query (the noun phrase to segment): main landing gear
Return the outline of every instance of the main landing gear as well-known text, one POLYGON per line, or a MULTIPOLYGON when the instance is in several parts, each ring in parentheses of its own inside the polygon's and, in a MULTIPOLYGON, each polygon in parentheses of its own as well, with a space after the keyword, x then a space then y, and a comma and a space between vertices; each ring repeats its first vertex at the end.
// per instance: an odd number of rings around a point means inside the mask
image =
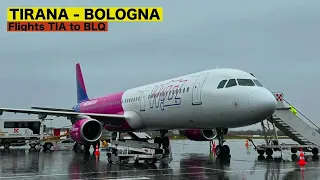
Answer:
POLYGON ((225 143, 224 135, 226 135, 228 131, 228 129, 226 128, 217 128, 216 131, 217 131, 217 135, 219 142, 219 143, 216 147, 216 153, 217 157, 230 157, 230 149, 228 145, 223 145, 224 141, 225 143))
POLYGON ((154 143, 159 144, 159 147, 160 149, 162 144, 162 148, 165 150, 165 154, 169 154, 169 150, 170 142, 169 138, 166 136, 164 135, 169 131, 167 130, 160 130, 161 137, 160 135, 160 137, 156 137, 154 140, 154 143))

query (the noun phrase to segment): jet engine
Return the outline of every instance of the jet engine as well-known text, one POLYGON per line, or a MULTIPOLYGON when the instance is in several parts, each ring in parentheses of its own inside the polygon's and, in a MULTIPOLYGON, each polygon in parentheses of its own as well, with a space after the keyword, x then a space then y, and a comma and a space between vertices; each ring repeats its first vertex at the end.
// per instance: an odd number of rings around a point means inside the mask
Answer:
POLYGON ((88 118, 84 119, 78 120, 75 124, 74 123, 70 131, 70 137, 78 143, 83 144, 93 143, 97 141, 101 138, 102 134, 102 126, 100 122, 94 119, 89 119, 88 118))
POLYGON ((210 141, 214 139, 217 135, 216 131, 213 129, 209 129, 205 130, 201 129, 188 129, 186 130, 180 130, 179 133, 182 136, 184 136, 191 140, 196 141, 210 141))

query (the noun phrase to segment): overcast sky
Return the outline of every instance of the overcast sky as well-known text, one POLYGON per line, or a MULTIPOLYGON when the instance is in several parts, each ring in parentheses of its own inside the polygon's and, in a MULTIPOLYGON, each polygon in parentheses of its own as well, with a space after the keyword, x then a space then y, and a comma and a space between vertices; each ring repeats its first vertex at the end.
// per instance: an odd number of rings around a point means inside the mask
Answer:
MULTIPOLYGON (((25 1, 21 0, 1 1, 0 19, 1 23, 0 40, 0 107, 27 108, 34 106, 44 106, 64 108, 71 108, 76 102, 75 64, 80 61, 89 97, 99 96, 158 81, 194 72, 218 67, 223 68, 235 68, 254 73, 259 80, 271 91, 280 91, 285 94, 285 98, 316 123, 320 125, 318 100, 320 89, 319 73, 320 37, 320 1, 313 0, 305 1, 298 0, 270 1, 203 1, 181 0, 169 1, 131 0, 119 0, 115 1, 101 0, 90 1, 82 0, 58 0, 47 2, 40 0, 25 1), (6 33, 6 8, 10 6, 160 6, 164 8, 164 21, 160 23, 109 23, 109 32, 105 33, 6 33)), ((53 126, 63 126, 71 124, 67 120, 60 118, 53 121, 53 126)), ((1 118, 16 117, 6 113, 1 118)), ((18 117, 31 117, 26 115, 19 115, 18 117)))

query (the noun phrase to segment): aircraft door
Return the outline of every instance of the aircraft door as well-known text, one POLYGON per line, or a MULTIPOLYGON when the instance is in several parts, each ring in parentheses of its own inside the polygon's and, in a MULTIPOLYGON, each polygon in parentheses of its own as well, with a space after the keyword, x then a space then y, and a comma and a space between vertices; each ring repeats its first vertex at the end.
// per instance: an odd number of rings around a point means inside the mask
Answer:
POLYGON ((147 91, 143 91, 142 93, 141 91, 140 102, 140 111, 145 111, 145 101, 146 97, 145 97, 147 93, 147 91))
POLYGON ((192 96, 192 104, 195 105, 201 105, 202 103, 201 96, 201 92, 204 82, 206 79, 209 73, 207 73, 205 74, 199 75, 196 81, 195 82, 193 87, 192 90, 193 95, 192 96))

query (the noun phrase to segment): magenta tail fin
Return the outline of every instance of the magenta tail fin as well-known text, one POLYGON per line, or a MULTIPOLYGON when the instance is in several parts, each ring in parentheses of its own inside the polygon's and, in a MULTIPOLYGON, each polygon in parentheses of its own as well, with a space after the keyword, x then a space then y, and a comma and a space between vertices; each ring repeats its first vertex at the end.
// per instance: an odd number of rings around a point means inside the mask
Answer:
POLYGON ((86 90, 86 89, 83 78, 80 65, 78 62, 76 65, 76 74, 77 90, 77 102, 80 103, 84 101, 89 100, 86 90))

